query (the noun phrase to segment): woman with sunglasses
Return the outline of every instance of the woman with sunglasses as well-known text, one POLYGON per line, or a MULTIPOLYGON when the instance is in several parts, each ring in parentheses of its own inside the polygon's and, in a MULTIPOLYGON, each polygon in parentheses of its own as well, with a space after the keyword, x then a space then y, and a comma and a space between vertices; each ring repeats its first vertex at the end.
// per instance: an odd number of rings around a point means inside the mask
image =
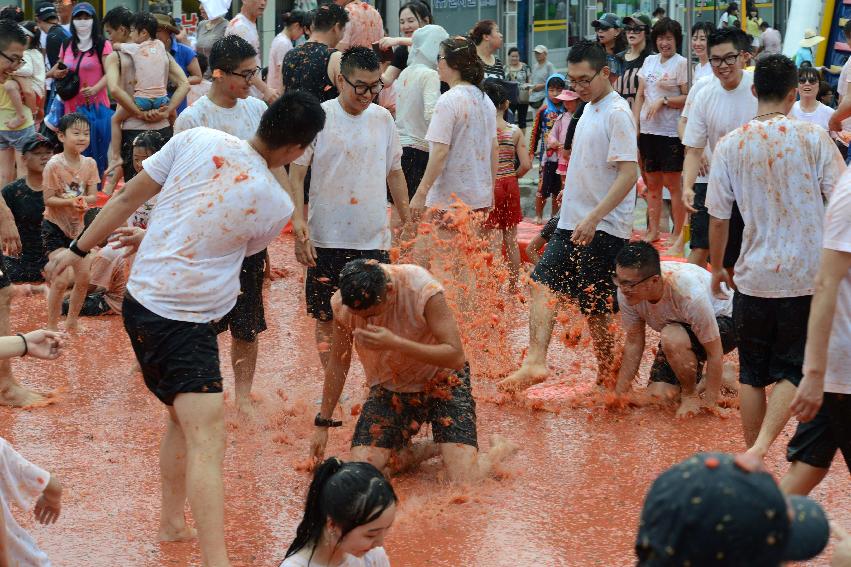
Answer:
POLYGON ((821 78, 818 70, 805 62, 798 70, 798 88, 799 100, 795 102, 789 114, 791 118, 819 125, 829 131, 828 123, 835 110, 821 103, 818 99, 821 78))
POLYGON ((623 19, 624 31, 628 45, 627 49, 617 54, 621 62, 621 72, 615 83, 615 90, 627 101, 631 109, 637 93, 639 84, 638 74, 646 58, 652 54, 653 50, 648 41, 647 35, 650 28, 650 17, 643 13, 636 13, 623 19))

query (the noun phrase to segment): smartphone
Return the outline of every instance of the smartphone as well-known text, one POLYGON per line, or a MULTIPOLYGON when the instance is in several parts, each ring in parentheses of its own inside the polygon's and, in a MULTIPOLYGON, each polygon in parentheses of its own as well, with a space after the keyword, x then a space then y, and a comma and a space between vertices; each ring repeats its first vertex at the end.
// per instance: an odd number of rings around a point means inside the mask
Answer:
POLYGON ((373 49, 378 56, 380 63, 391 62, 393 58, 393 50, 389 48, 387 49, 382 49, 378 41, 372 44, 373 49))

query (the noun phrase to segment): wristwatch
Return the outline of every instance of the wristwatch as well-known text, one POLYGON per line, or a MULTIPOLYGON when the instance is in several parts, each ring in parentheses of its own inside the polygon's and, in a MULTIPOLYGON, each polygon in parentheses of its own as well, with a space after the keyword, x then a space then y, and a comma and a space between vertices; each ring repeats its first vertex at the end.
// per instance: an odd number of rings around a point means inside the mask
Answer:
POLYGON ((80 257, 83 258, 87 256, 89 252, 85 252, 80 249, 77 244, 77 239, 74 239, 69 246, 69 250, 80 257))
POLYGON ((664 106, 668 106, 668 97, 666 96, 664 97, 663 98, 663 104, 664 106))
POLYGON ((317 427, 341 427, 344 423, 341 421, 337 421, 332 418, 326 419, 321 417, 321 413, 317 413, 313 424, 317 427))

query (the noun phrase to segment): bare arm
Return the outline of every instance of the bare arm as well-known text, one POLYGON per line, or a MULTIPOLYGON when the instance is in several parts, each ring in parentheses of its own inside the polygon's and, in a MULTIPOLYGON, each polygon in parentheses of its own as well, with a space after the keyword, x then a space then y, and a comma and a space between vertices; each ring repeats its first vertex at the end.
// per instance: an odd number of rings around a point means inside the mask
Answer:
POLYGON ((119 55, 116 51, 107 56, 104 63, 105 69, 105 75, 107 79, 107 84, 112 98, 132 115, 139 118, 143 114, 136 105, 133 98, 121 87, 120 72, 119 55))
POLYGON ((622 361, 616 384, 616 392, 621 393, 625 393, 631 389, 632 382, 639 368, 645 347, 645 328, 643 326, 630 329, 626 334, 622 361))
POLYGON ((723 260, 728 240, 729 226, 730 222, 729 219, 721 219, 710 216, 709 236, 710 244, 710 257, 712 265, 712 293, 717 296, 724 295, 720 286, 722 282, 726 282, 729 288, 733 288, 732 280, 723 265, 723 260))
POLYGON ((289 179, 293 191, 292 195, 295 207, 295 211, 292 218, 295 238, 294 249, 297 261, 302 264, 308 266, 315 266, 317 255, 310 238, 309 230, 303 216, 304 202, 304 182, 308 166, 292 163, 290 166, 289 179))
POLYGON ((425 205, 428 193, 436 180, 442 173, 447 161, 450 146, 447 144, 437 143, 433 143, 431 149, 427 166, 422 179, 410 204, 415 214, 425 208, 425 205))
POLYGON ((190 85, 196 85, 202 82, 203 78, 200 67, 196 56, 188 65, 187 68, 189 74, 187 78, 190 85))
POLYGON ((342 393, 351 363, 353 343, 351 331, 335 322, 333 329, 330 350, 330 354, 325 372, 325 376, 320 411, 320 416, 326 419, 330 419, 342 393))
POLYGON ((384 84, 384 88, 389 88, 401 74, 401 70, 396 67, 390 64, 382 75, 381 79, 384 84))
POLYGON ((515 152, 519 162, 519 166, 516 172, 516 175, 518 179, 523 177, 531 168, 531 160, 527 146, 525 136, 522 135, 522 131, 518 130, 515 131, 515 146, 516 152, 515 152))
POLYGON ((6 204, 5 199, 0 198, 0 244, 2 244, 2 249, 8 256, 17 256, 21 250, 21 244, 19 232, 16 225, 13 214, 6 204))
POLYGON ((402 169, 391 171, 387 178, 387 182, 390 193, 393 198, 393 202, 399 214, 401 220, 403 224, 407 224, 411 220, 408 197, 407 183, 402 169))
POLYGON ((532 239, 527 246, 526 251, 527 255, 529 259, 532 264, 537 264, 540 259, 538 252, 547 242, 539 234, 532 238, 532 239))
POLYGON ((691 212, 697 212, 693 207, 694 197, 694 184, 696 180, 703 161, 704 149, 685 146, 686 151, 683 168, 683 199, 687 209, 691 212))
MULTIPOLYGON (((166 114, 174 113, 186 97, 190 90, 190 82, 180 65, 169 54, 169 81, 174 84, 176 88, 170 99, 166 114)), ((197 59, 192 61, 197 65, 197 59)), ((190 64, 190 71, 193 69, 190 64)), ((200 74, 200 66, 198 70, 200 74)))
POLYGON ((842 131, 842 122, 849 117, 851 117, 851 96, 845 96, 839 106, 829 120, 829 129, 832 131, 842 131))
POLYGON ((639 84, 635 100, 632 105, 632 109, 636 126, 636 132, 640 132, 640 118, 641 110, 645 102, 645 82, 643 78, 639 77, 639 84))

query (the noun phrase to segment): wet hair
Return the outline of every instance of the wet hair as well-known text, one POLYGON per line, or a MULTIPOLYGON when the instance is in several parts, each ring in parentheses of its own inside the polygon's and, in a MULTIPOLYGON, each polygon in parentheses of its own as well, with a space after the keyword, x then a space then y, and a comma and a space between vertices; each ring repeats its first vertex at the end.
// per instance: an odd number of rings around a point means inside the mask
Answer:
POLYGON ((572 63, 577 64, 583 62, 587 62, 593 70, 598 72, 607 65, 606 53, 604 47, 595 40, 589 40, 581 40, 574 44, 570 49, 567 59, 568 64, 572 63))
POLYGON ((460 73, 461 79, 474 85, 480 85, 484 78, 484 71, 483 64, 477 53, 475 45, 472 40, 459 36, 455 36, 443 40, 440 45, 440 49, 447 65, 460 73))
POLYGON ((206 74, 209 68, 209 61, 206 55, 200 52, 197 52, 196 56, 202 76, 206 74))
POLYGON ((647 276, 661 274, 661 266, 659 253, 652 244, 642 241, 635 241, 627 244, 619 251, 616 257, 616 265, 625 268, 638 270, 643 276, 647 276))
POLYGON ((703 31, 707 39, 709 36, 716 28, 713 23, 703 20, 694 23, 690 31, 692 37, 699 31, 703 31))
POLYGON ((491 100, 496 108, 498 109, 509 99, 505 89, 497 81, 489 80, 485 80, 482 87, 483 91, 491 100))
POLYGON ((142 148, 150 150, 152 154, 157 152, 165 145, 166 141, 164 137, 158 132, 154 130, 150 130, 148 131, 144 131, 136 136, 133 140, 132 145, 133 148, 142 148))
POLYGON ((27 35, 28 40, 27 49, 36 49, 41 51, 40 36, 41 38, 41 31, 37 24, 33 21, 26 21, 19 25, 27 30, 31 35, 27 35))
MULTIPOLYGON (((765 20, 763 20, 763 21, 759 26, 760 29, 764 31, 766 29, 770 27, 769 23, 765 20)), ((846 35, 851 34, 851 26, 849 26, 849 22, 851 22, 851 20, 848 20, 850 21, 846 23, 844 30, 846 34, 846 35)))
POLYGON ((325 124, 325 113, 319 101, 313 94, 300 90, 288 91, 272 103, 262 116, 257 131, 257 135, 262 141, 273 149, 294 144, 303 148, 308 146, 325 124))
POLYGON ((209 65, 213 70, 220 69, 226 72, 232 72, 237 69, 242 62, 248 59, 254 59, 257 53, 254 47, 244 39, 237 35, 230 35, 219 39, 214 43, 210 51, 209 60, 209 65))
POLYGON ((0 19, 6 20, 10 20, 20 24, 24 21, 24 14, 20 7, 13 5, 8 5, 0 9, 0 19))
POLYGON ((475 26, 469 31, 468 36, 477 46, 481 44, 485 35, 490 35, 498 24, 493 20, 481 20, 475 24, 475 26))
POLYGON ((344 26, 349 20, 348 13, 341 7, 334 3, 330 3, 321 6, 314 11, 311 27, 312 31, 325 32, 329 31, 335 26, 339 24, 344 26))
POLYGON ((102 20, 102 25, 109 25, 111 28, 117 30, 120 26, 129 29, 133 22, 134 14, 127 8, 123 6, 118 6, 108 11, 104 16, 102 20))
POLYGON ((326 460, 317 467, 307 495, 304 515, 297 529, 296 535, 285 556, 290 557, 307 547, 314 546, 314 551, 329 518, 341 529, 340 540, 355 528, 375 521, 388 508, 397 502, 397 497, 391 485, 377 468, 366 462, 345 462, 333 457, 326 460))
POLYGON ((378 71, 380 68, 380 63, 376 52, 371 48, 360 46, 353 46, 345 51, 341 57, 340 68, 341 74, 348 78, 357 69, 361 69, 369 72, 378 71))
POLYGON ((307 23, 308 19, 308 15, 306 12, 295 10, 296 11, 286 12, 281 16, 281 22, 284 28, 291 26, 289 25, 298 24, 304 27, 307 23))
POLYGON ((431 10, 427 4, 418 0, 415 0, 404 3, 399 10, 399 16, 401 16, 402 12, 407 9, 415 16, 422 26, 423 25, 433 23, 433 18, 431 10))
POLYGON ((27 45, 28 37, 17 23, 9 19, 4 20, 0 19, 0 50, 5 51, 11 44, 16 43, 25 46, 27 45))
POLYGON ((375 260, 362 258, 347 262, 340 274, 340 290, 342 303, 352 309, 359 310, 368 309, 380 302, 386 292, 387 277, 379 262, 375 260))
POLYGON ((779 102, 786 98, 790 91, 797 88, 798 71, 793 61, 782 54, 770 54, 758 59, 756 63, 753 80, 754 87, 758 101, 779 102))
POLYGON ((798 80, 805 79, 815 79, 820 84, 822 79, 821 75, 817 69, 813 67, 811 63, 807 61, 803 61, 801 65, 798 70, 798 80))
POLYGON ((154 15, 149 12, 138 12, 132 16, 131 27, 135 29, 137 33, 144 30, 148 33, 151 39, 156 39, 157 35, 158 23, 154 15))
POLYGON ((751 43, 746 33, 737 27, 728 27, 716 29, 707 37, 707 51, 713 47, 727 43, 731 43, 736 51, 745 51, 749 50, 751 43))
POLYGON ((58 131, 64 133, 70 128, 76 125, 83 124, 91 128, 91 124, 88 118, 82 114, 75 112, 63 115, 60 119, 57 128, 58 131))
POLYGON ((683 37, 682 28, 679 22, 667 17, 659 19, 652 29, 650 39, 655 50, 658 38, 669 32, 674 37, 676 44, 676 51, 680 52, 682 48, 683 37))

